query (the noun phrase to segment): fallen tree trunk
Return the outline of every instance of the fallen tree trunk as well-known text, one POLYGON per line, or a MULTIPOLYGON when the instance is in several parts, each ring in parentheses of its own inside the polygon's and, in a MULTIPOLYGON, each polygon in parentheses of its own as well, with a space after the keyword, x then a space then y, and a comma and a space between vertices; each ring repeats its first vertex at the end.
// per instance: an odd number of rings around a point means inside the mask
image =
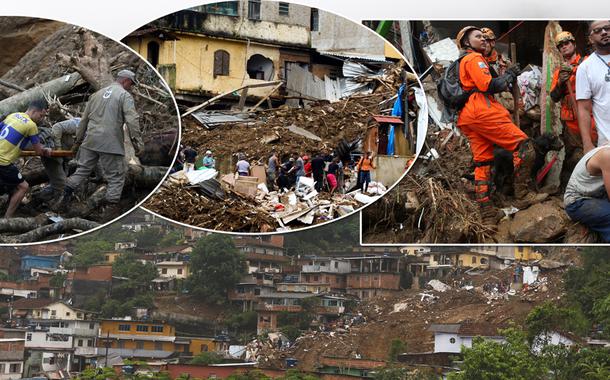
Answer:
POLYGON ((129 165, 127 178, 126 181, 132 181, 138 187, 150 188, 151 189, 157 186, 161 181, 167 172, 169 168, 161 166, 151 166, 133 165, 129 165))
POLYGON ((0 114, 5 116, 11 113, 24 111, 32 100, 41 99, 41 98, 55 95, 56 96, 62 95, 68 92, 78 84, 81 79, 81 75, 77 73, 71 73, 34 87, 6 99, 0 101, 0 114))
POLYGON ((113 82, 110 67, 105 55, 105 49, 89 31, 81 28, 77 32, 82 35, 83 51, 79 56, 69 56, 60 52, 56 56, 60 64, 77 71, 88 83, 92 85, 95 91, 99 90, 113 82))
POLYGON ((7 236, 0 238, 3 243, 10 243, 14 244, 19 243, 24 243, 40 241, 49 236, 72 232, 72 230, 77 230, 86 231, 101 225, 99 223, 80 218, 71 218, 56 223, 45 225, 40 227, 30 226, 34 229, 26 233, 19 235, 11 236, 7 236))
POLYGON ((15 233, 29 231, 33 229, 38 228, 45 225, 50 223, 49 219, 44 215, 36 217, 0 219, 0 233, 15 233))

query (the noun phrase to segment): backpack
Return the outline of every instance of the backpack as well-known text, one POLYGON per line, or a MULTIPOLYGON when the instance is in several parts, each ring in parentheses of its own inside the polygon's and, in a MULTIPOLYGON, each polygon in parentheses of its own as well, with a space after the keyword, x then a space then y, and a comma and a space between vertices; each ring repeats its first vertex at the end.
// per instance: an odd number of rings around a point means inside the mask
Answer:
POLYGON ((448 113, 456 116, 458 111, 463 108, 472 93, 476 92, 476 89, 466 91, 462 88, 460 80, 459 69, 461 59, 465 57, 468 53, 463 53, 453 62, 446 68, 443 75, 437 84, 437 88, 438 94, 448 113))

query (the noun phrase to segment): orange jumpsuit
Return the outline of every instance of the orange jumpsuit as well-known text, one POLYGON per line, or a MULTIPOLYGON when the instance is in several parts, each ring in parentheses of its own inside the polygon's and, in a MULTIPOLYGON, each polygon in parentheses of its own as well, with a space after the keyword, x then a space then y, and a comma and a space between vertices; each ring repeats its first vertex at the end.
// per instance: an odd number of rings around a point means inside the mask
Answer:
MULTIPOLYGON (((561 99, 561 110, 560 115, 561 119, 565 124, 569 131, 580 139, 580 133, 579 126, 575 110, 573 108, 572 103, 569 99, 569 91, 567 85, 560 89, 562 98, 561 99)), ((572 73, 570 76, 568 81, 571 85, 573 91, 575 91, 576 85, 576 73, 578 65, 588 57, 585 56, 582 60, 580 54, 575 54, 569 63, 572 67, 572 73)), ((554 71, 551 87, 551 92, 555 91, 558 84, 560 68, 558 68, 554 71)), ((591 136, 594 143, 597 141, 597 133, 593 116, 591 118, 591 136)), ((576 100, 574 97, 574 104, 576 104, 576 100)))
POLYGON ((513 153, 513 163, 516 172, 522 162, 517 150, 520 144, 528 138, 526 134, 517 127, 512 121, 509 111, 505 108, 491 95, 482 93, 487 90, 492 79, 488 65, 482 54, 471 51, 460 62, 460 81, 464 90, 468 91, 474 89, 479 91, 472 94, 458 116, 457 126, 469 140, 475 164, 475 189, 477 200, 482 203, 488 202, 491 188, 491 167, 494 157, 493 152, 494 144, 513 153))

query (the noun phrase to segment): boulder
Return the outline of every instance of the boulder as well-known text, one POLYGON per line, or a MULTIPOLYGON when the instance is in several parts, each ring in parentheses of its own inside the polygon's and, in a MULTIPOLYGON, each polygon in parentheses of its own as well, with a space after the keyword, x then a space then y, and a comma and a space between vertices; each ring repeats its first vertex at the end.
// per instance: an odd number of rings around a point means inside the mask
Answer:
POLYGON ((517 243, 546 243, 555 241, 557 238, 566 233, 569 220, 565 212, 556 202, 551 201, 540 204, 536 204, 525 210, 520 211, 515 214, 510 226, 510 234, 513 238, 513 241, 517 243))

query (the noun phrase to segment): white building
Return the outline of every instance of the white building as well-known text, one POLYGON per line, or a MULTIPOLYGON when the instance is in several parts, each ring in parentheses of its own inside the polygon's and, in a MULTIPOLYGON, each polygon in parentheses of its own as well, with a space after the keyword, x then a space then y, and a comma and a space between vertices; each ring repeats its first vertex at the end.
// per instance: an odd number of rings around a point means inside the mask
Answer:
POLYGON ((498 334, 497 327, 490 324, 478 323, 468 324, 432 324, 428 330, 434 332, 435 341, 434 342, 434 353, 460 353, 463 346, 471 349, 473 338, 478 336, 483 338, 501 343, 505 341, 504 337, 498 334))
POLYGON ((155 264, 159 273, 160 277, 165 278, 185 279, 189 276, 189 271, 188 264, 182 261, 164 261, 155 264))

